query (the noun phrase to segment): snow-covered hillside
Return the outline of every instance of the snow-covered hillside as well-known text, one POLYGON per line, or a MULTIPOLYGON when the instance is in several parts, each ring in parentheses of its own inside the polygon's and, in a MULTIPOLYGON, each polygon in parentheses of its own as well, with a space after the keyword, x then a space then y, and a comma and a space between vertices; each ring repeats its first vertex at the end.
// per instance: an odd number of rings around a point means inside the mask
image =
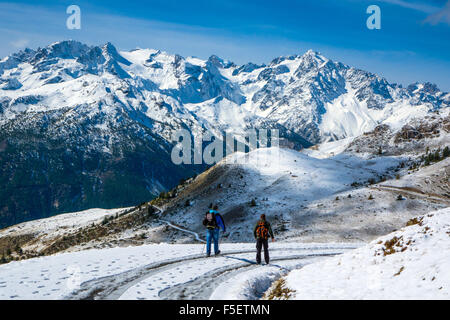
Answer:
MULTIPOLYGON (((50 243, 58 239, 84 228, 88 228, 89 226, 102 223, 105 219, 109 219, 129 212, 131 208, 113 209, 109 210, 99 209, 92 209, 81 212, 58 215, 49 219, 41 219, 23 223, 4 229, 0 231, 0 238, 4 241, 9 238, 29 236, 33 240, 26 246, 21 247, 21 251, 26 250, 38 252, 46 247, 50 243)), ((16 245, 20 245, 18 242, 16 245)))
POLYGON ((411 299, 449 299, 450 295, 450 209, 446 208, 409 221, 409 226, 391 234, 382 237, 363 247, 338 257, 306 266, 302 269, 291 272, 285 279, 285 287, 290 291, 291 299, 380 299, 384 300, 411 299))
MULTIPOLYGON (((450 191, 448 183, 440 178, 448 172, 448 159, 413 173, 404 163, 410 163, 410 158, 399 156, 391 157, 366 154, 341 153, 325 159, 325 152, 310 150, 302 152, 286 149, 275 150, 270 148, 257 150, 246 154, 234 154, 176 191, 177 196, 164 204, 165 218, 181 226, 200 232, 203 228, 199 223, 210 204, 217 204, 228 225, 228 236, 225 241, 248 241, 252 239, 252 228, 261 213, 265 213, 272 222, 276 233, 284 239, 297 239, 304 242, 367 241, 401 227, 407 220, 422 213, 445 207, 450 204, 445 194, 450 191), (399 193, 406 198, 402 201, 397 200, 399 193)), ((324 147, 326 151, 344 149, 334 143, 333 147, 324 147)))

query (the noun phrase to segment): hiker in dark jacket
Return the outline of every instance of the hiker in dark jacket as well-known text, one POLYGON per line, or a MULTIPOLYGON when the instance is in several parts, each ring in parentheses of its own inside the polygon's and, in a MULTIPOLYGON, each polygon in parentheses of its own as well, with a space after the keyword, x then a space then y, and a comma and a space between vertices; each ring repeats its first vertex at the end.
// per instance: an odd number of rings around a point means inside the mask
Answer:
POLYGON ((266 219, 265 214, 262 214, 259 220, 254 229, 254 236, 257 242, 256 246, 257 250, 257 254, 256 259, 257 264, 261 264, 261 251, 264 246, 264 255, 266 264, 269 264, 270 261, 269 252, 268 238, 271 237, 273 243, 275 240, 270 223, 266 219))
POLYGON ((225 223, 223 217, 219 214, 217 206, 207 212, 203 221, 203 224, 207 229, 206 239, 207 243, 206 245, 207 249, 207 256, 209 257, 211 254, 211 240, 215 241, 214 242, 214 249, 215 255, 219 255, 220 253, 219 247, 220 229, 225 233, 226 231, 225 223))

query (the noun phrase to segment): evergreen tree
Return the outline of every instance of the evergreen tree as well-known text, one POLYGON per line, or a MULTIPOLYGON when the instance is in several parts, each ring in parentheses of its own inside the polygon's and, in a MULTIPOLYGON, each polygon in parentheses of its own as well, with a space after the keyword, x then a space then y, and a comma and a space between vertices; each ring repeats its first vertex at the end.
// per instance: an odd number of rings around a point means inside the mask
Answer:
POLYGON ((437 149, 434 154, 434 161, 437 162, 441 160, 440 153, 439 149, 438 151, 437 149))
POLYGON ((447 145, 444 149, 443 154, 443 159, 445 159, 450 156, 450 149, 447 145))

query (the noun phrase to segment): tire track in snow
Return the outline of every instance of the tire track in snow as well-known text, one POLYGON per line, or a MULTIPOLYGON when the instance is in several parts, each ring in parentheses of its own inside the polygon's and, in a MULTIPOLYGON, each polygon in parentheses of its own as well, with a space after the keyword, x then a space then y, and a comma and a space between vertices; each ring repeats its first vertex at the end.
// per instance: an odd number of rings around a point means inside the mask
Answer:
MULTIPOLYGON (((212 258, 206 258, 203 254, 182 257, 175 259, 157 262, 119 274, 92 280, 82 284, 80 289, 67 296, 66 299, 73 300, 115 300, 120 298, 127 290, 151 277, 156 276, 163 282, 165 275, 172 273, 178 268, 183 270, 189 263, 198 262, 200 266, 214 259, 244 259, 238 255, 250 254, 252 259, 255 252, 254 248, 251 250, 239 250, 224 252, 224 256, 212 258)), ((284 248, 275 248, 271 250, 275 256, 277 252, 284 252, 284 256, 274 258, 272 261, 282 260, 294 256, 300 258, 307 256, 323 256, 339 254, 350 248, 347 245, 341 248, 324 246, 319 248, 288 247, 284 248), (320 251, 316 254, 310 251, 320 251), (299 255, 299 251, 303 253, 299 255)), ((226 270, 222 270, 224 267, 222 262, 219 267, 212 269, 213 273, 221 273, 233 270, 237 270, 246 266, 252 266, 252 262, 247 260, 246 263, 238 263, 228 264, 226 270)), ((188 287, 190 281, 203 277, 203 271, 192 279, 184 281, 184 279, 173 285, 163 287, 157 292, 155 297, 159 300, 159 293, 173 286, 186 284, 188 287)))
MULTIPOLYGON (((249 264, 244 262, 227 267, 220 268, 208 273, 189 282, 180 284, 164 290, 159 293, 159 297, 164 300, 208 300, 219 286, 219 285, 236 276, 239 274, 251 271, 260 268, 266 268, 253 262, 249 264)), ((274 262, 297 262, 300 266, 302 261, 314 257, 322 257, 333 256, 337 254, 312 254, 310 255, 296 255, 272 259, 271 264, 267 265, 269 267, 276 267, 280 268, 280 277, 291 270, 272 263, 274 262)), ((261 298, 265 291, 269 288, 272 283, 272 281, 266 285, 265 288, 255 293, 255 298, 261 298)))
MULTIPOLYGON (((91 300, 116 299, 120 296, 116 296, 114 293, 132 285, 141 279, 150 276, 151 274, 160 272, 177 264, 182 264, 187 262, 206 258, 202 254, 181 257, 177 259, 173 259, 156 262, 151 264, 114 275, 100 278, 88 281, 82 284, 80 289, 70 294, 66 299, 71 300, 91 300)), ((237 254, 249 252, 249 250, 235 251, 229 253, 231 254, 237 254)))
MULTIPOLYGON (((128 289, 122 291, 120 299, 127 300, 140 300, 149 299, 153 300, 166 299, 208 299, 212 292, 212 290, 225 280, 220 276, 229 272, 243 272, 249 267, 261 268, 261 266, 257 265, 250 259, 254 259, 255 250, 251 250, 244 254, 240 254, 232 256, 230 253, 213 258, 205 258, 190 262, 186 261, 180 264, 175 265, 170 268, 163 270, 163 275, 159 274, 151 274, 146 277, 143 277, 132 286, 128 286, 128 289)), ((295 248, 292 254, 293 249, 288 250, 284 249, 274 250, 272 261, 297 260, 313 257, 323 257, 332 256, 342 253, 342 251, 337 250, 314 253, 310 251, 299 253, 295 251, 304 251, 299 248, 295 248)))

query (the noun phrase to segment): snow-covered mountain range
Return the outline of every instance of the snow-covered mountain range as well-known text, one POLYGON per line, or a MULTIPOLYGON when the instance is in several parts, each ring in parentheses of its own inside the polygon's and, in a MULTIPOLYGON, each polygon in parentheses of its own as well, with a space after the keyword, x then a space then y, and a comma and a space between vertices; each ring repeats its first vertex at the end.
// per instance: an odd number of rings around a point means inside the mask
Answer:
POLYGON ((414 84, 406 88, 390 83, 377 75, 332 61, 313 51, 300 55, 276 58, 267 65, 248 64, 240 66, 212 55, 207 61, 191 57, 186 58, 151 49, 138 49, 120 53, 110 42, 103 46, 90 46, 74 41, 63 41, 35 50, 27 49, 0 60, 0 182, 4 191, 0 196, 0 227, 57 213, 100 207, 110 208, 134 205, 176 185, 179 180, 204 171, 205 166, 174 166, 169 157, 173 146, 172 135, 175 130, 186 129, 193 134, 209 130, 219 135, 226 130, 238 134, 249 128, 277 128, 292 147, 299 148, 326 141, 358 136, 384 123, 398 130, 409 121, 450 106, 450 94, 441 91, 433 84, 414 84))

